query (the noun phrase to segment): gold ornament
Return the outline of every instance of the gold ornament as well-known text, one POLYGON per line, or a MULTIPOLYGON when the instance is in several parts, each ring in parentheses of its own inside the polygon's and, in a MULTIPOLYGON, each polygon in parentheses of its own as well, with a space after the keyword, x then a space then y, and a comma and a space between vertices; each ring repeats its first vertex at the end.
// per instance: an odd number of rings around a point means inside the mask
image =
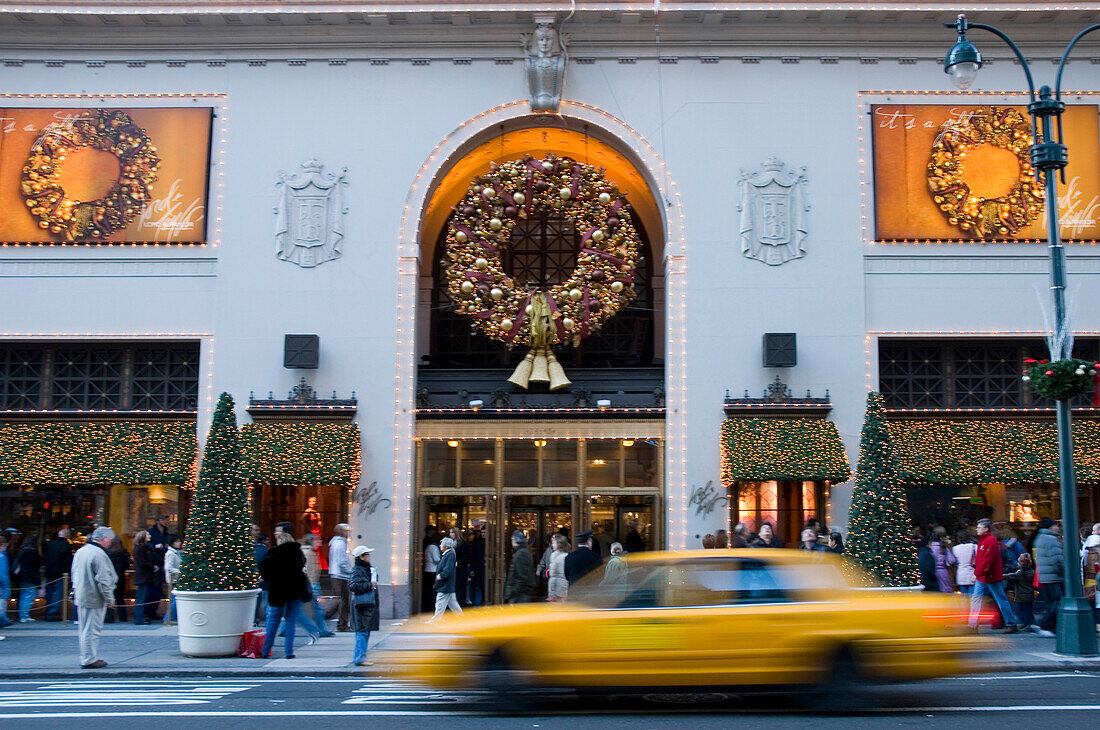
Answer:
POLYGON ((67 241, 102 239, 124 228, 143 211, 151 197, 150 185, 157 180, 156 172, 161 161, 155 147, 145 132, 124 111, 98 109, 85 111, 65 121, 47 125, 32 145, 22 171, 20 188, 25 204, 42 229, 64 236, 67 241), (61 175, 66 156, 87 146, 116 155, 119 166, 119 176, 104 196, 92 201, 78 201, 67 196, 61 184, 61 175))
POLYGON ((1027 226, 1041 214, 1044 206, 1043 184, 1034 180, 1034 170, 1030 161, 1030 150, 1033 140, 1029 121, 1020 111, 1011 107, 980 106, 971 114, 951 119, 943 124, 935 138, 927 168, 927 180, 934 201, 950 224, 986 239, 1013 234, 1027 226), (965 160, 969 151, 986 144, 1013 152, 1018 161, 1020 172, 1010 191, 1006 194, 995 198, 983 198, 974 193, 964 174, 965 160))

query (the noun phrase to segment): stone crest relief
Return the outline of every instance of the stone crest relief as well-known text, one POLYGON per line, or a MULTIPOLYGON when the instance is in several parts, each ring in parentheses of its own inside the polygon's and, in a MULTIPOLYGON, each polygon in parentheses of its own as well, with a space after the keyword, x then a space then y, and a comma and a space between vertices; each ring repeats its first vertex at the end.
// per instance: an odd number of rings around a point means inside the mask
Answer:
POLYGON ((307 268, 341 257, 340 248, 343 236, 343 217, 347 212, 343 199, 343 189, 346 184, 347 168, 343 168, 339 174, 324 172, 322 164, 314 158, 301 165, 303 171, 290 175, 280 172, 277 187, 279 195, 276 207, 276 253, 278 258, 307 268))
POLYGON ((804 166, 797 173, 784 171, 785 164, 772 155, 755 171, 741 170, 740 179, 739 224, 743 255, 770 265, 779 265, 805 255, 805 241, 807 234, 809 204, 806 195, 807 176, 804 166))

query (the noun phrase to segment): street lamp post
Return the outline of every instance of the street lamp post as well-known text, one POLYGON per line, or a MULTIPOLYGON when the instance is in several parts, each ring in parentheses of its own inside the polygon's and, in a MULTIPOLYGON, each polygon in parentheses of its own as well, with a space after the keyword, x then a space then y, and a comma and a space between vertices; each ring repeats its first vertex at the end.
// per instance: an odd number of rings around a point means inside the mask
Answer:
MULTIPOLYGON (((1062 142, 1062 115, 1066 105, 1060 100, 1061 78, 1070 52, 1083 36, 1100 29, 1100 23, 1080 31, 1065 48, 1056 72, 1054 92, 1046 84, 1040 88, 1037 96, 1029 64, 1018 47, 1005 33, 990 25, 969 22, 961 13, 955 22, 943 25, 957 30, 957 42, 945 58, 945 70, 959 89, 969 88, 982 64, 981 55, 965 34, 970 29, 986 30, 1003 39, 1017 57, 1027 78, 1030 97, 1028 109, 1032 119, 1033 144, 1030 149, 1030 158, 1037 174, 1044 177, 1047 232, 1055 323, 1051 360, 1071 358, 1065 300, 1065 252, 1060 236, 1055 171, 1060 172, 1064 183, 1064 170, 1068 160, 1067 148, 1062 142), (1053 133, 1057 119, 1057 136, 1053 133)), ((1080 567, 1076 484, 1070 402, 1061 398, 1056 404, 1060 496, 1064 546, 1064 594, 1059 608, 1056 647, 1058 653, 1081 656, 1097 654, 1096 630, 1092 610, 1084 597, 1080 567)))

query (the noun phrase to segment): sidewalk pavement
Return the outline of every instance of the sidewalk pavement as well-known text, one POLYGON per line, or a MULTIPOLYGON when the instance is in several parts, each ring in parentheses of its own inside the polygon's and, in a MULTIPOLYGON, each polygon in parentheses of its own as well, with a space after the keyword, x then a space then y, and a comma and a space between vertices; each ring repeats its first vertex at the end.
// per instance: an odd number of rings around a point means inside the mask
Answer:
MULTIPOLYGON (((43 679, 69 677, 224 677, 256 675, 310 677, 366 677, 380 674, 377 666, 349 667, 353 655, 354 633, 338 633, 309 646, 296 635, 295 659, 283 659, 284 638, 277 638, 271 659, 213 658, 194 658, 183 656, 179 651, 176 626, 119 624, 106 624, 101 644, 101 655, 109 664, 105 669, 92 671, 79 668, 77 630, 74 625, 37 622, 32 624, 12 625, 0 631, 7 638, 0 642, 0 679, 43 679)), ((982 659, 978 671, 986 673, 1033 672, 1100 671, 1100 656, 1087 658, 1067 657, 1053 653, 1056 640, 1026 633, 1002 637, 1006 649, 982 659)), ((403 621, 385 620, 380 631, 371 633, 370 648, 372 653, 403 621)))
MULTIPOLYGON (((307 677, 312 676, 373 676, 380 672, 376 666, 350 666, 354 651, 354 632, 339 632, 307 646, 309 637, 300 630, 295 635, 294 659, 283 658, 285 638, 277 637, 270 659, 251 659, 235 657, 195 658, 185 656, 179 652, 177 626, 165 626, 160 621, 143 627, 128 623, 105 624, 99 654, 108 664, 107 668, 91 671, 80 668, 77 627, 73 624, 36 622, 29 624, 14 624, 0 630, 5 639, 0 642, 0 679, 42 679, 66 677, 189 677, 262 675, 307 677)), ((382 621, 380 631, 370 634, 370 654, 402 621, 382 621)))

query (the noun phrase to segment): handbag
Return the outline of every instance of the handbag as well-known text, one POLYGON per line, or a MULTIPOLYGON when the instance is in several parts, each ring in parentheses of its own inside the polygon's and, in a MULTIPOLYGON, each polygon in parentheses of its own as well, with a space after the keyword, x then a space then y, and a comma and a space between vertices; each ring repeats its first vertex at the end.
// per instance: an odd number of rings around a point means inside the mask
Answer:
POLYGON ((375 601, 375 593, 373 589, 369 589, 362 593, 352 593, 352 602, 354 606, 374 605, 375 601))
POLYGON ((261 629, 244 632, 240 640, 237 653, 239 657, 246 658, 261 658, 264 643, 266 638, 266 631, 261 629))

